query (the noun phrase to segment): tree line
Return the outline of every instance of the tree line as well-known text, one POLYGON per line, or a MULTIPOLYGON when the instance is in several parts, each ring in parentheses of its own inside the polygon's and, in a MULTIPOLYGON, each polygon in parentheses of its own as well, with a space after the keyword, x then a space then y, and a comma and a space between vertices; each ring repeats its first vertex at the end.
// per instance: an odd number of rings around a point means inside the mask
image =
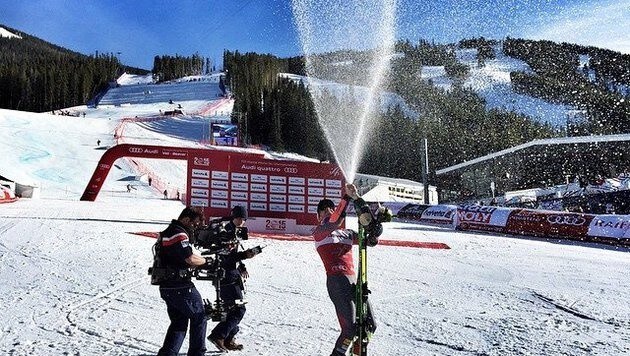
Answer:
POLYGON ((16 38, 0 37, 0 108, 28 111, 41 112, 85 104, 108 86, 107 84, 125 71, 133 73, 146 73, 147 71, 122 65, 114 54, 106 53, 87 56, 49 43, 37 38, 10 28, 2 26, 11 32, 17 34, 23 38, 16 38))
POLYGON ((572 135, 630 133, 630 56, 609 50, 563 43, 559 44, 551 41, 539 41, 507 38, 503 45, 504 54, 525 61, 534 73, 512 72, 511 77, 514 89, 519 92, 544 99, 548 101, 570 105, 584 112, 584 120, 573 123, 572 135))
POLYGON ((208 74, 214 70, 214 69, 209 58, 205 58, 196 53, 189 57, 177 55, 173 56, 165 55, 159 56, 155 56, 152 71, 153 75, 159 82, 168 81, 188 76, 208 74))
MULTIPOLYGON (((603 96, 591 91, 581 95, 574 95, 575 87, 567 84, 578 82, 583 73, 578 70, 579 56, 567 50, 571 46, 564 45, 562 52, 546 43, 538 48, 519 51, 512 38, 502 45, 506 54, 526 61, 533 70, 536 79, 543 78, 545 83, 559 83, 554 89, 535 94, 535 86, 526 87, 519 75, 532 75, 525 73, 512 73, 515 89, 554 102, 563 102, 563 96, 574 96, 570 103, 586 110, 584 123, 568 132, 566 127, 553 127, 521 114, 499 109, 488 109, 483 98, 462 85, 470 69, 456 59, 456 45, 437 45, 422 40, 415 44, 407 40, 396 43, 394 51, 405 55, 393 58, 384 88, 401 96, 407 105, 419 113, 418 119, 408 117, 400 107, 394 107, 380 115, 377 129, 367 140, 368 146, 359 171, 364 173, 420 180, 422 175, 425 137, 429 143, 428 152, 430 159, 431 183, 443 188, 445 197, 451 192, 473 191, 489 195, 489 180, 496 181, 498 190, 519 189, 563 183, 567 176, 579 175, 588 178, 598 174, 610 176, 611 172, 622 170, 618 161, 626 154, 619 146, 611 153, 595 144, 587 147, 574 145, 551 149, 544 147, 495 160, 495 164, 448 176, 434 176, 436 170, 534 140, 574 134, 594 134, 604 132, 620 132, 623 115, 617 117, 617 126, 602 126, 604 117, 611 122, 615 115, 628 114, 628 109, 619 110, 603 96), (453 89, 445 90, 418 79, 423 66, 443 66, 453 81, 453 89), (595 111, 595 101, 601 106, 595 111)), ((223 56, 229 83, 236 97, 234 120, 243 126, 250 143, 265 145, 273 149, 296 152, 323 159, 333 159, 317 120, 310 93, 301 81, 279 78, 277 74, 283 72, 304 75, 307 64, 330 77, 324 78, 347 84, 360 84, 365 80, 359 76, 352 78, 350 74, 369 68, 371 63, 367 52, 340 51, 322 54, 308 59, 297 57, 286 59, 252 53, 242 54, 226 51, 223 56), (346 66, 337 66, 344 60, 356 67, 352 70, 346 66), (336 70, 326 70, 332 63, 336 70)), ((611 84, 622 86, 625 81, 623 74, 618 78, 620 66, 602 69, 603 63, 617 63, 618 54, 590 48, 590 69, 598 72, 594 85, 611 84)), ((476 48, 478 65, 483 66, 487 60, 495 58, 496 41, 481 39, 463 40, 460 48, 476 48)), ((334 105, 359 108, 361 104, 350 98, 324 93, 334 105)), ((620 95, 618 91, 608 90, 605 95, 620 95)))

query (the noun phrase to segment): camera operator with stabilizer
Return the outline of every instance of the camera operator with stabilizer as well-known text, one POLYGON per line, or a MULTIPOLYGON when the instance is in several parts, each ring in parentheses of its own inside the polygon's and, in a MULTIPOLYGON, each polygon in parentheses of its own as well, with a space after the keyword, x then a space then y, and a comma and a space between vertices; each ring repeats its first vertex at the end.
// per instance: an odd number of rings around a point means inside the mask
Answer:
POLYGON ((173 356, 178 354, 187 332, 189 322, 190 330, 188 356, 204 355, 206 350, 205 343, 205 337, 207 322, 205 316, 202 298, 191 280, 194 268, 206 266, 208 262, 205 258, 193 253, 189 240, 195 228, 202 223, 203 217, 201 213, 187 206, 180 214, 177 220, 172 220, 169 226, 161 232, 154 247, 154 264, 150 271, 152 284, 160 286, 160 294, 167 306, 167 312, 171 322, 168 328, 162 347, 158 352, 158 356, 173 356))
POLYGON ((239 330, 239 324, 244 316, 246 309, 243 303, 243 291, 244 287, 242 278, 246 278, 249 276, 244 264, 240 261, 253 257, 262 251, 260 247, 248 249, 244 251, 237 251, 240 244, 239 239, 247 239, 246 233, 240 231, 245 231, 244 224, 247 218, 247 213, 245 208, 241 206, 235 206, 232 210, 229 223, 224 226, 225 231, 227 236, 235 236, 239 238, 227 243, 226 252, 221 255, 220 267, 226 272, 220 283, 220 297, 223 302, 227 312, 225 320, 218 323, 207 338, 221 351, 234 350, 242 350, 244 345, 236 343, 235 336, 239 330))

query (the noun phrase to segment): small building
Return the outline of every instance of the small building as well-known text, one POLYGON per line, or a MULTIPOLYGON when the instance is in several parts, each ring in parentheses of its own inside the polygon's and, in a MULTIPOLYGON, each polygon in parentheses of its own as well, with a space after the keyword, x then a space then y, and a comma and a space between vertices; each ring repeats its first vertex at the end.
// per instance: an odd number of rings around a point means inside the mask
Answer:
POLYGON ((424 196, 424 184, 406 179, 393 178, 371 175, 357 173, 353 183, 356 185, 360 195, 368 202, 399 202, 436 205, 438 201, 437 187, 429 185, 429 201, 425 203, 424 196))

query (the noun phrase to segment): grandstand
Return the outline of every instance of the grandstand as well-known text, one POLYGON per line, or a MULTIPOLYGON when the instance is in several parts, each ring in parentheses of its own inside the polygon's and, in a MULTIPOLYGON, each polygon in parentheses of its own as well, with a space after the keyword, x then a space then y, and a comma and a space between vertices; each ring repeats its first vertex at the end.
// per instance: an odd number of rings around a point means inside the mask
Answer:
POLYGON ((627 173, 630 169, 630 134, 613 135, 562 137, 535 140, 452 166, 436 170, 436 183, 441 189, 440 201, 457 203, 470 201, 495 202, 511 200, 517 202, 518 191, 530 196, 534 190, 545 191, 546 195, 540 193, 532 199, 538 206, 544 199, 561 199, 570 197, 574 200, 581 196, 613 193, 630 188, 630 180, 627 173))
POLYGON ((147 104, 160 103, 172 101, 176 102, 202 100, 212 100, 220 97, 223 95, 218 82, 202 81, 192 81, 174 84, 168 83, 160 84, 142 83, 131 85, 120 85, 109 89, 105 95, 99 100, 98 105, 112 105, 116 106, 136 104, 147 104))

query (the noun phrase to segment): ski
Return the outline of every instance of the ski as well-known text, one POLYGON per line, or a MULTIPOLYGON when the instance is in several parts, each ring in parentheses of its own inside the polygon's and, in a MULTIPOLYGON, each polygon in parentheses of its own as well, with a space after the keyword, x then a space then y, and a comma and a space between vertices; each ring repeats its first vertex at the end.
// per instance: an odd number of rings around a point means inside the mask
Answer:
POLYGON ((356 356, 367 356, 367 346, 372 334, 376 329, 376 323, 373 317, 368 300, 369 291, 367 276, 367 247, 377 245, 379 236, 383 233, 382 223, 391 221, 392 215, 390 210, 384 207, 379 204, 375 214, 363 199, 359 198, 354 201, 359 224, 358 233, 358 265, 355 300, 356 315, 355 316, 355 324, 357 329, 357 333, 353 347, 353 354, 356 356))
MULTIPOLYGON (((367 346, 369 339, 368 325, 367 321, 368 311, 368 297, 369 291, 367 283, 367 246, 365 237, 365 228, 359 223, 358 236, 358 244, 359 248, 358 267, 355 302, 356 306, 355 324, 357 327, 357 334, 355 343, 358 343, 358 356, 367 356, 367 346)), ((357 350, 356 344, 353 350, 357 350)))

